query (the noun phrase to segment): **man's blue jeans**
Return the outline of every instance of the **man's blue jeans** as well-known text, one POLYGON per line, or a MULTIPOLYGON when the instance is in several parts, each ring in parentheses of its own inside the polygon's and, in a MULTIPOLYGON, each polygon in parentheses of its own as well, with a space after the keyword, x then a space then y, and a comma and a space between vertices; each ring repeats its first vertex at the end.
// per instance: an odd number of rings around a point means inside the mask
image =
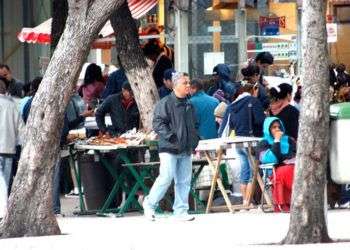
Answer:
POLYGON ((186 154, 181 154, 159 153, 160 161, 160 166, 159 175, 156 180, 151 189, 149 195, 145 198, 146 205, 153 209, 157 207, 159 202, 164 196, 172 182, 173 178, 175 183, 175 198, 173 206, 174 215, 180 215, 187 214, 189 208, 188 204, 192 173, 192 163, 191 156, 186 154))

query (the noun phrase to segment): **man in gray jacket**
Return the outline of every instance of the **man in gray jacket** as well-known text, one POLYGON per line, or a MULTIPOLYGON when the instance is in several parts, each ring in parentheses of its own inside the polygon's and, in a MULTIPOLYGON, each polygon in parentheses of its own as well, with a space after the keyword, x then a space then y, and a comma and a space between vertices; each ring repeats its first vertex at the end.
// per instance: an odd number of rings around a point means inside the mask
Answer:
POLYGON ((12 97, 6 96, 6 85, 4 81, 0 79, 0 218, 4 216, 4 212, 6 207, 8 192, 8 188, 10 180, 12 165, 13 158, 16 152, 16 146, 20 121, 20 114, 16 104, 12 97))
POLYGON ((155 220, 155 209, 174 179, 175 185, 175 200, 173 205, 174 217, 180 220, 194 220, 193 216, 188 215, 188 201, 191 181, 192 169, 192 163, 191 154, 197 145, 199 137, 196 128, 194 108, 187 98, 190 91, 190 82, 188 77, 182 73, 174 73, 172 79, 174 85, 174 89, 172 93, 164 98, 156 105, 154 113, 153 126, 154 131, 159 135, 159 150, 160 166, 159 175, 153 185, 149 194, 145 199, 143 205, 145 216, 151 220, 155 220))

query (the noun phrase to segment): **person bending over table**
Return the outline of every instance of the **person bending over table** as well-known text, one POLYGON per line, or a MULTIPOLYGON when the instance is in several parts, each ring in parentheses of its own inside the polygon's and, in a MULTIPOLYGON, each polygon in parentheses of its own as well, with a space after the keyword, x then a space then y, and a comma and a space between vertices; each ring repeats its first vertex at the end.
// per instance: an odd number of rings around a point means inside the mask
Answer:
POLYGON ((119 135, 131 129, 135 128, 139 129, 139 121, 140 121, 138 108, 134 98, 132 90, 130 85, 127 81, 123 84, 121 93, 112 95, 107 98, 97 110, 95 115, 97 126, 102 134, 108 133, 114 136, 119 135), (107 128, 105 122, 105 117, 108 112, 111 118, 112 123, 112 127, 107 128))
POLYGON ((262 164, 274 164, 275 174, 272 178, 273 180, 272 192, 275 212, 288 212, 290 208, 292 187, 293 181, 295 157, 296 153, 296 144, 294 139, 286 135, 284 127, 280 119, 276 117, 267 117, 264 122, 264 139, 259 144, 257 148, 257 152, 259 160, 262 164))
POLYGON ((173 210, 174 218, 184 221, 189 221, 195 218, 188 214, 189 204, 188 204, 191 181, 192 169, 192 163, 191 154, 198 144, 199 137, 196 128, 194 108, 187 97, 190 91, 190 83, 189 78, 182 73, 174 73, 172 79, 174 86, 173 92, 158 102, 155 108, 153 122, 153 129, 159 136, 159 150, 160 166, 159 175, 153 185, 148 196, 146 196, 143 203, 144 213, 147 219, 155 221, 155 210, 160 200, 163 198, 173 179, 175 183, 175 198, 173 206, 173 210))

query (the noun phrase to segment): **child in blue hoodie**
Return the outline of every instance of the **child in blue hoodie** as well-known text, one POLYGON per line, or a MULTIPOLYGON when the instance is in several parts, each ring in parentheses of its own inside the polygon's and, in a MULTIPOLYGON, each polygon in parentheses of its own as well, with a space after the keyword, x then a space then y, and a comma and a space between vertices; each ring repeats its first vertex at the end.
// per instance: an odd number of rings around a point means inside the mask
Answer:
POLYGON ((263 128, 264 138, 259 144, 257 148, 258 159, 263 164, 274 164, 275 169, 275 173, 273 177, 273 186, 272 193, 276 212, 280 212, 282 211, 287 212, 290 210, 291 196, 294 172, 294 167, 296 151, 295 139, 285 135, 285 130, 281 120, 276 117, 269 117, 265 119, 263 128))

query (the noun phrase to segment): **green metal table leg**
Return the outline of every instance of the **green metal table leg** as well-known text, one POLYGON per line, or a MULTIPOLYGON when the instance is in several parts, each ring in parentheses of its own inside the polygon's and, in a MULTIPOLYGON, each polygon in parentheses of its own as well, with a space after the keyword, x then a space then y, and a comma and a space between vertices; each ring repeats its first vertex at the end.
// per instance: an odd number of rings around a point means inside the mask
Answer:
POLYGON ((190 192, 193 197, 198 205, 204 209, 205 209, 205 205, 204 204, 199 198, 198 192, 195 189, 195 185, 198 178, 200 174, 204 167, 204 165, 200 165, 200 166, 197 171, 194 172, 191 182, 191 185, 190 192))

